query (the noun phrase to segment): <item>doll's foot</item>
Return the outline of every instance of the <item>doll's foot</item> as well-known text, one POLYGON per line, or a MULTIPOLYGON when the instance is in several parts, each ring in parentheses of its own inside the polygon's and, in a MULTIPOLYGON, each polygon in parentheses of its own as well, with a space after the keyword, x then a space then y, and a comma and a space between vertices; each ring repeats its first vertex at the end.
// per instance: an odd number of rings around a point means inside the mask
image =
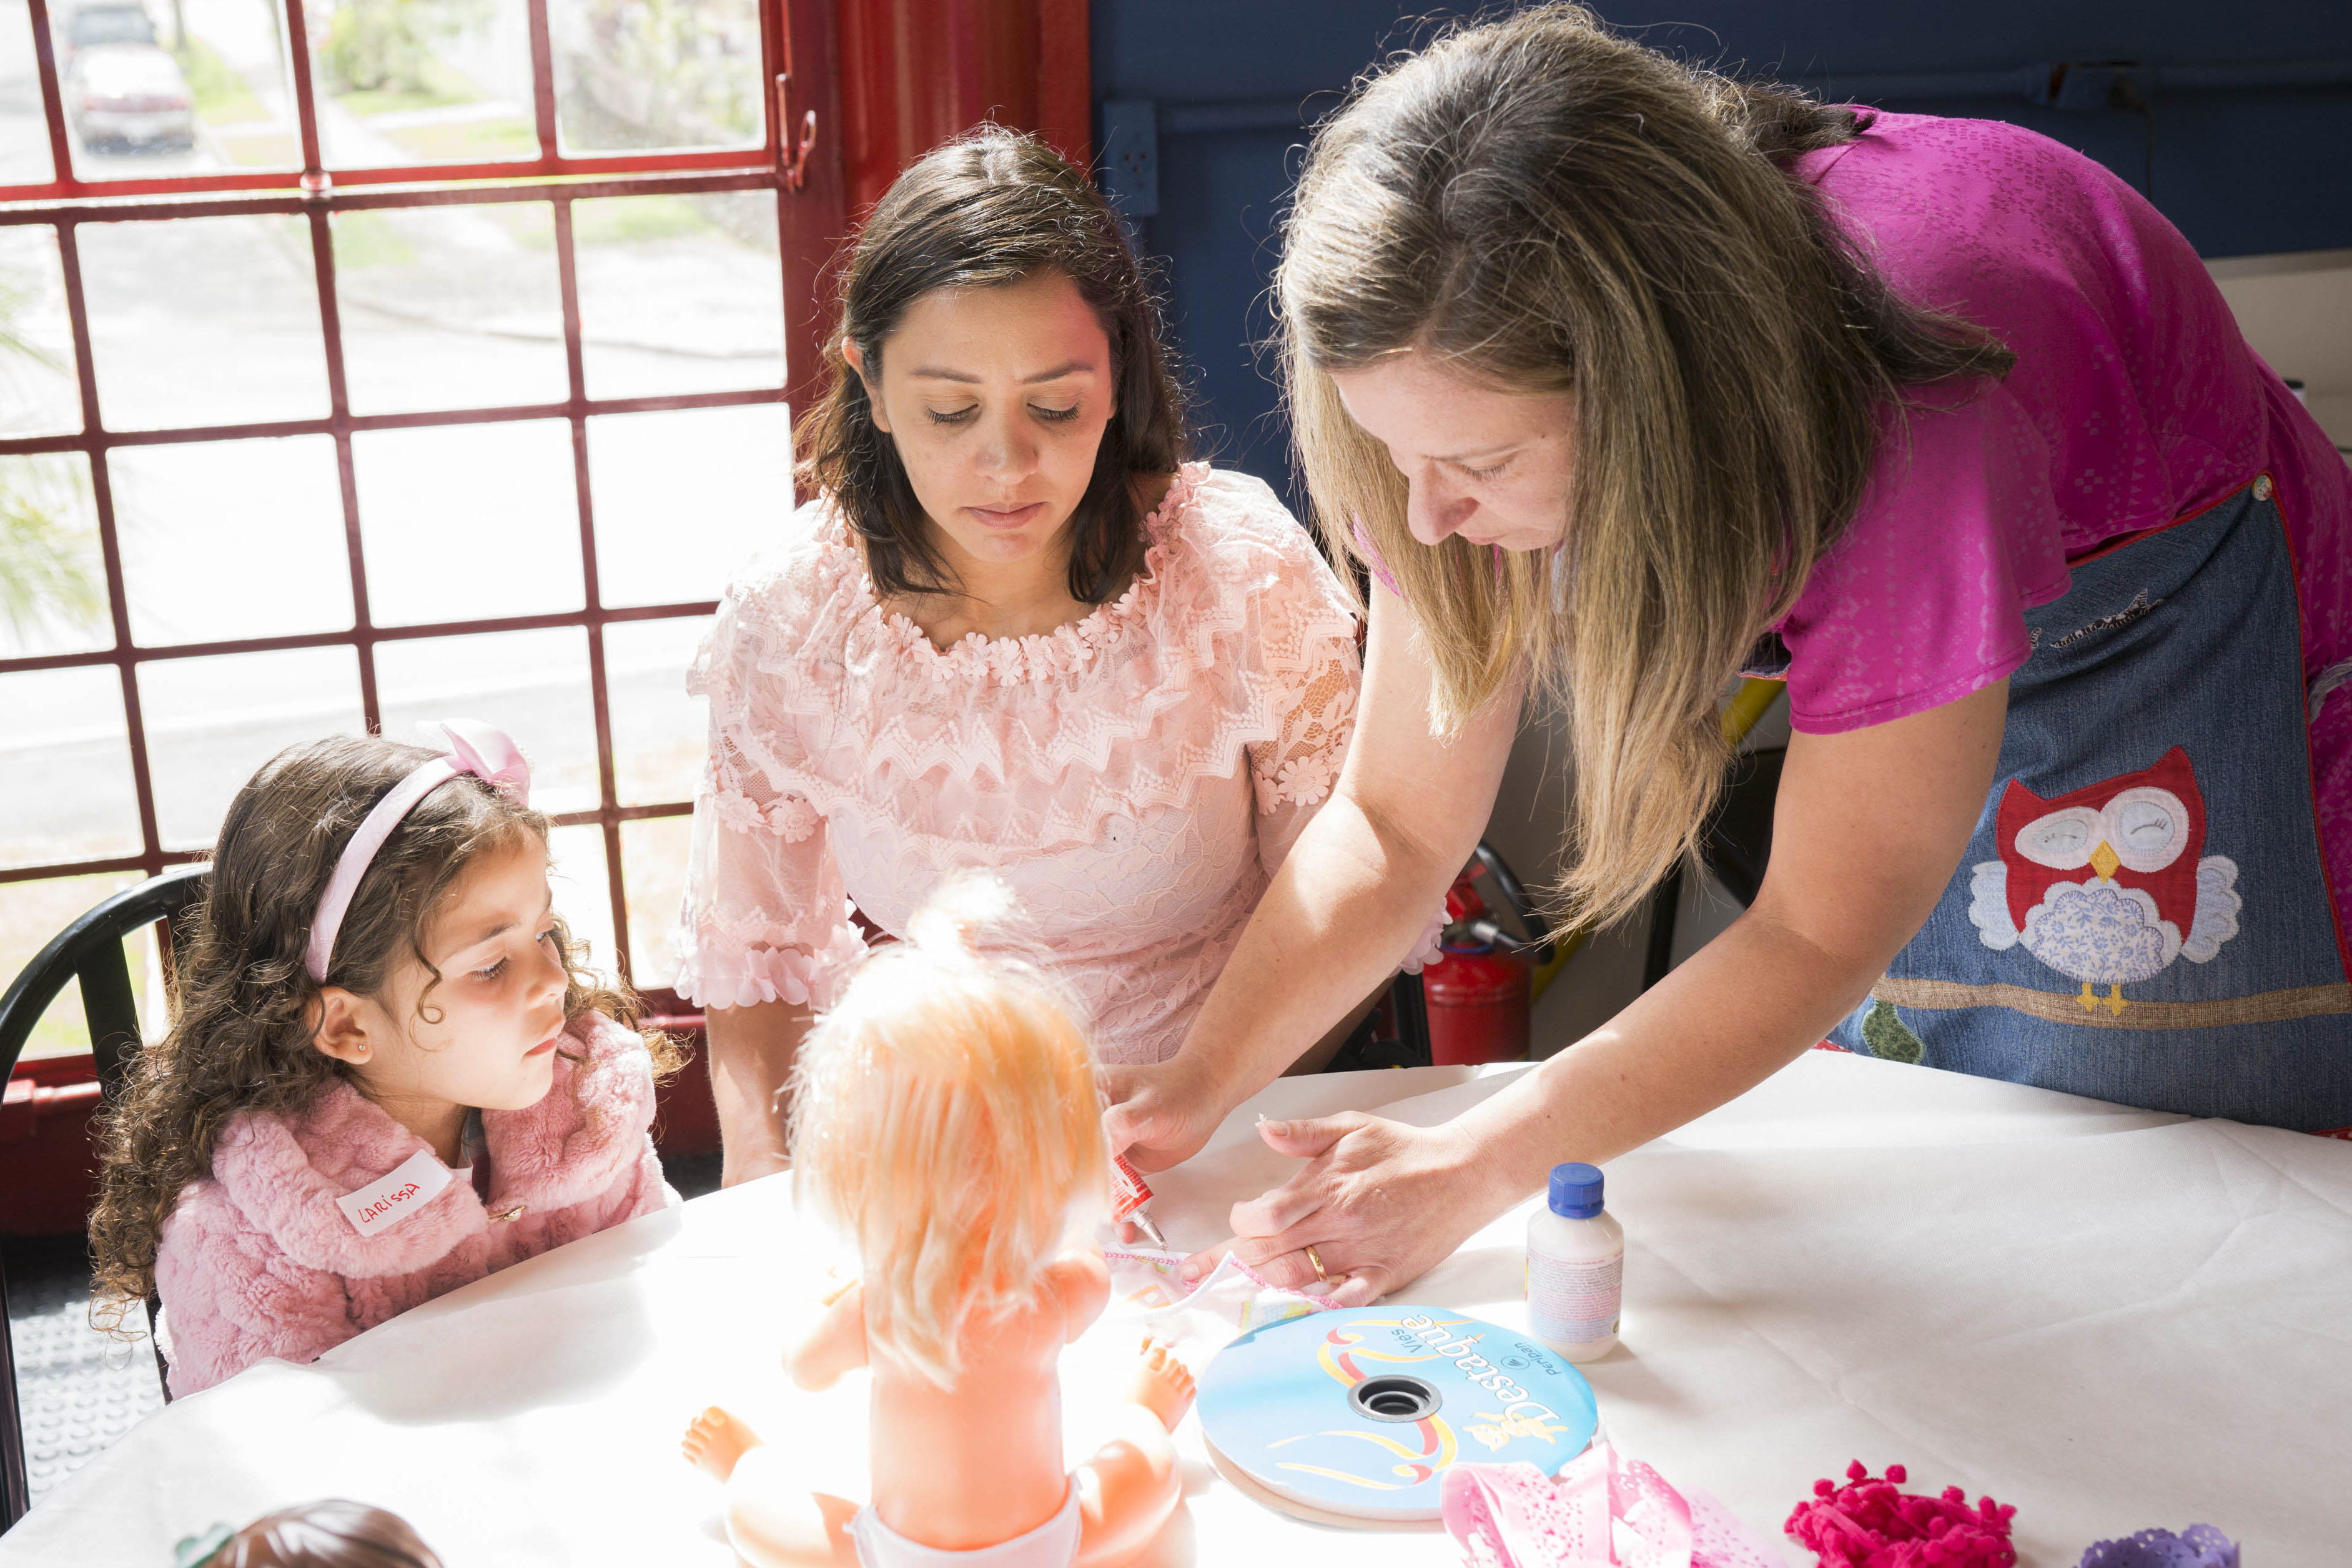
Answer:
POLYGON ((709 1406, 688 1427, 680 1445, 687 1460, 722 1483, 728 1480, 744 1454, 763 1442, 755 1431, 724 1407, 709 1406))
POLYGON ((1151 1411, 1167 1429, 1173 1431, 1193 1401, 1195 1385, 1192 1375, 1169 1346, 1147 1335, 1141 1343, 1141 1363, 1128 1398, 1151 1411))

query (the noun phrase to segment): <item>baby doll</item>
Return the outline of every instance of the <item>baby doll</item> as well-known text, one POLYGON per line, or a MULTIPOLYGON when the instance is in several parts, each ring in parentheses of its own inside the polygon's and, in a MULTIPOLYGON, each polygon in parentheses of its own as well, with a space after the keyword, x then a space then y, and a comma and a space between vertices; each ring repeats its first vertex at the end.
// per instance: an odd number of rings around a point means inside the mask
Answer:
POLYGON ((344 1500, 326 1500, 273 1512, 236 1531, 225 1525, 180 1542, 176 1568, 442 1568, 442 1562, 403 1519, 383 1510, 344 1500))
POLYGON ((1111 1568, 1146 1547, 1180 1500, 1180 1479, 1168 1435, 1192 1402, 1192 1378, 1169 1351, 1146 1340, 1116 1437, 1074 1473, 1064 1470, 1057 1357, 1105 1309, 1109 1280, 1099 1251, 1069 1242, 1101 1216, 1109 1183, 1092 1053, 1069 1012, 1034 973, 976 958, 967 935, 1003 895, 992 883, 951 883, 911 924, 910 939, 870 957, 801 1051, 790 1133, 796 1197, 855 1244, 864 1280, 840 1290, 786 1366, 800 1387, 820 1390, 856 1365, 871 1365, 871 1501, 866 1508, 796 1487, 782 1458, 726 1409, 706 1409, 684 1437, 687 1458, 727 1485, 726 1519, 733 1546, 755 1568, 896 1568, 964 1553, 994 1568, 1111 1568))

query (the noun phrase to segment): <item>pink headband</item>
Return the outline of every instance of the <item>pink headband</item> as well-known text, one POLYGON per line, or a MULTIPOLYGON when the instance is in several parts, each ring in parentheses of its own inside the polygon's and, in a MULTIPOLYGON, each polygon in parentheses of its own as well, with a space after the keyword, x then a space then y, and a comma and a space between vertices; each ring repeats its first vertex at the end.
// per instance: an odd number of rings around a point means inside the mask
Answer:
POLYGON ((455 719, 419 727, 446 736, 447 754, 422 764, 407 775, 375 805, 342 849, 335 871, 320 898, 307 949, 306 967, 313 982, 325 983, 337 936, 360 882, 393 831, 419 802, 442 784, 461 774, 476 775, 518 805, 528 805, 530 768, 519 749, 504 731, 477 721, 455 719))

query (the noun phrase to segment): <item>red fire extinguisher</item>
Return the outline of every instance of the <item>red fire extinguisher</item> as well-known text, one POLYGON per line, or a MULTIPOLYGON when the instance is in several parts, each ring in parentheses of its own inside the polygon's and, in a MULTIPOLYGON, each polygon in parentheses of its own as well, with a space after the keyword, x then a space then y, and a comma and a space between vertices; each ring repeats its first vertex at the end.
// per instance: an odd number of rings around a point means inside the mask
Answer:
POLYGON ((1441 942, 1442 957, 1424 968, 1422 976, 1433 1061, 1437 1064, 1469 1064, 1524 1059, 1528 1053, 1532 966, 1549 955, 1549 932, 1540 915, 1528 905, 1516 879, 1491 849, 1481 843, 1477 860, 1465 869, 1445 895, 1448 923, 1441 942), (1475 884, 1481 871, 1491 872, 1535 941, 1517 942, 1497 926, 1475 884))

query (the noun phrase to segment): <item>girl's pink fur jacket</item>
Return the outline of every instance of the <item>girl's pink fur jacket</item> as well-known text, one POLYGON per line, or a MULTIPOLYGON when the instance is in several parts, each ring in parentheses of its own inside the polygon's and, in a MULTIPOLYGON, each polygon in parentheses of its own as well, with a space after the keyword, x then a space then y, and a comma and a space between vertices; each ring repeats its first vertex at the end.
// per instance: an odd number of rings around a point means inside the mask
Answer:
POLYGON ((248 1111, 230 1120, 215 1145, 212 1177, 189 1184, 162 1228, 155 1270, 173 1393, 183 1396, 213 1385, 270 1355, 302 1363, 400 1312, 520 1260, 675 1202, 647 1134, 655 1104, 649 1057, 639 1036, 593 1011, 573 1022, 547 1096, 529 1109, 483 1114, 493 1190, 487 1208, 467 1181, 456 1180, 398 1223, 362 1237, 335 1200, 387 1175, 427 1145, 347 1083, 337 1080, 304 1114, 290 1118, 248 1111))

